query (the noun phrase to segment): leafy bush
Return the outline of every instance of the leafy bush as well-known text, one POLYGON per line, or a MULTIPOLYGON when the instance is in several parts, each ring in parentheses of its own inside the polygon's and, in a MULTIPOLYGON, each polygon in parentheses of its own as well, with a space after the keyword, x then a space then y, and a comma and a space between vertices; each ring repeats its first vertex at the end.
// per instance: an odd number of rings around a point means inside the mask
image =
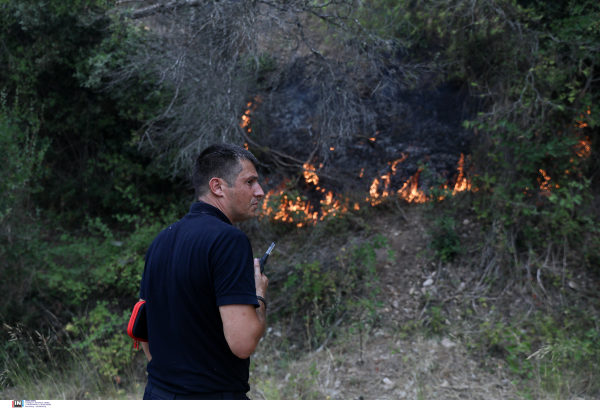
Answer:
POLYGON ((373 287, 377 277, 376 272, 377 254, 376 250, 387 250, 388 261, 393 258, 385 237, 377 235, 362 243, 342 248, 337 258, 337 263, 327 267, 319 260, 297 264, 287 279, 278 295, 289 299, 289 303, 280 314, 284 316, 291 314, 298 316, 303 316, 314 337, 318 341, 323 341, 327 336, 331 336, 331 326, 348 312, 358 309, 363 310, 370 309, 365 303, 373 303, 377 292, 373 287))
POLYGON ((85 353, 89 358, 91 363, 103 377, 110 379, 114 378, 118 375, 122 376, 133 360, 135 352, 131 338, 127 334, 125 329, 129 320, 131 312, 127 309, 121 312, 117 302, 100 301, 90 313, 83 317, 74 319, 73 323, 68 325, 68 330, 75 334, 81 340, 75 341, 72 347, 85 353))
POLYGON ((584 392, 589 395, 596 395, 600 390, 600 382, 590 374, 596 372, 600 366, 600 333, 597 328, 597 321, 595 317, 575 311, 564 315, 562 319, 538 312, 529 317, 524 316, 509 323, 496 320, 493 315, 489 317, 470 335, 464 335, 472 348, 486 351, 488 355, 505 360, 509 369, 514 373, 525 379, 534 379, 549 396, 560 398, 575 393, 584 392))
POLYGON ((432 238, 429 247, 434 250, 435 254, 441 261, 446 262, 452 261, 460 252, 461 249, 460 240, 455 230, 456 222, 454 218, 450 216, 444 215, 436 219, 434 227, 430 232, 432 238))
POLYGON ((39 180, 43 173, 42 162, 48 145, 47 141, 38 137, 39 121, 29 112, 24 112, 18 109, 7 109, 3 93, 0 102, 0 161, 0 232, 0 283, 5 292, 0 303, 0 316, 8 316, 20 307, 28 292, 32 277, 39 266, 37 262, 41 243, 39 237, 40 228, 31 201, 31 195, 40 191, 39 180))

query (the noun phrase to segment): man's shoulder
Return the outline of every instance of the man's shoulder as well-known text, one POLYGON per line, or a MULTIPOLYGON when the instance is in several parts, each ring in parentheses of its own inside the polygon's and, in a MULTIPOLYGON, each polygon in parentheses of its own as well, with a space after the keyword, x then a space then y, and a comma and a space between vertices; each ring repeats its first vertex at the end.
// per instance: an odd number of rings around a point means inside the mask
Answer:
POLYGON ((155 238, 153 243, 161 240, 165 238, 165 236, 172 232, 173 228, 177 229, 179 226, 182 220, 179 220, 163 229, 155 238))
POLYGON ((232 240, 248 240, 246 234, 234 226, 223 221, 216 217, 209 214, 203 214, 200 216, 188 214, 180 220, 172 224, 164 229, 158 234, 153 243, 159 243, 164 240, 181 238, 188 239, 192 237, 203 238, 213 241, 232 240))
POLYGON ((213 238, 217 241, 223 240, 230 241, 247 241, 249 242, 248 238, 244 232, 232 225, 216 220, 222 224, 215 227, 213 238))

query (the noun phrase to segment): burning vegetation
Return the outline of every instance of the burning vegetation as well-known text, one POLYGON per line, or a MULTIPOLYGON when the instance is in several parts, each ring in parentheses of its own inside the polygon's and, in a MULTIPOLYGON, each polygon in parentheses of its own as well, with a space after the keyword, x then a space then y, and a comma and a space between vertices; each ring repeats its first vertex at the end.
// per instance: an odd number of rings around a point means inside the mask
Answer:
MULTIPOLYGON (((338 217, 349 211, 359 211, 362 204, 376 206, 393 197, 411 203, 426 203, 433 199, 442 200, 449 194, 455 195, 465 191, 478 190, 473 187, 466 164, 467 160, 466 154, 461 154, 456 167, 456 176, 439 187, 444 193, 427 193, 420 184, 423 168, 419 167, 397 190, 392 187, 392 180, 395 176, 394 185, 398 186, 397 172, 409 157, 409 151, 400 152, 400 157, 387 163, 387 169, 372 180, 364 197, 351 199, 324 187, 318 172, 324 167, 323 163, 316 164, 314 158, 302 164, 299 174, 300 179, 291 180, 286 178, 276 187, 267 192, 262 202, 262 217, 267 217, 272 220, 292 224, 298 227, 312 225, 328 217, 338 217), (299 183, 305 186, 305 194, 301 194, 298 190, 299 183)), ((575 156, 584 159, 591 155, 591 139, 581 134, 587 126, 583 113, 580 119, 575 121, 575 132, 580 138, 574 149, 575 156)), ((255 144, 249 137, 251 131, 251 116, 262 101, 260 94, 249 101, 239 124, 248 143, 255 144)), ((540 196, 550 197, 552 188, 557 190, 560 186, 552 181, 546 169, 539 169, 540 177, 537 178, 540 196)), ((356 176, 360 179, 365 176, 365 168, 362 167, 356 176)), ((377 137, 368 137, 369 142, 373 143, 377 142, 377 137)), ((330 146, 329 151, 335 151, 334 147, 330 146)), ((532 194, 529 190, 524 194, 532 194)), ((590 114, 589 107, 586 113, 590 114)), ((249 145, 245 143, 246 150, 249 145)))
MULTIPOLYGON (((340 216, 349 211, 357 211, 361 209, 361 204, 341 195, 336 195, 332 190, 327 190, 319 185, 320 179, 316 172, 317 166, 305 162, 302 174, 305 184, 310 187, 315 187, 315 192, 322 197, 317 204, 312 204, 310 199, 293 191, 290 187, 290 180, 287 179, 274 189, 265 194, 262 205, 263 215, 273 220, 295 224, 298 227, 313 225, 327 217, 333 217, 340 216)), ((380 205, 386 198, 396 196, 400 199, 410 203, 426 203, 432 198, 419 188, 419 177, 422 172, 421 168, 403 184, 401 188, 395 191, 391 188, 391 178, 395 175, 399 165, 407 158, 409 154, 403 153, 399 159, 389 163, 389 172, 374 179, 371 184, 365 201, 372 206, 380 205)), ((471 184, 466 175, 464 167, 465 158, 462 154, 458 166, 458 177, 453 189, 453 193, 471 190, 471 184)), ((358 175, 359 179, 364 175, 364 167, 358 175)), ((322 162, 318 167, 323 167, 322 162)))
MULTIPOLYGON (((328 217, 337 217, 349 211, 359 211, 362 204, 356 199, 352 200, 325 188, 320 184, 321 180, 317 172, 323 168, 323 163, 315 164, 308 162, 302 165, 301 177, 311 197, 299 193, 295 188, 298 180, 291 182, 287 177, 276 187, 267 192, 262 203, 262 216, 277 221, 294 224, 298 227, 312 225, 328 217)), ((364 199, 367 205, 374 206, 381 204, 384 200, 395 196, 399 199, 411 203, 424 203, 430 200, 431 196, 419 188, 419 179, 422 169, 418 169, 415 173, 406 180, 398 190, 392 189, 392 179, 409 156, 408 152, 402 152, 398 158, 388 162, 388 167, 384 174, 374 178, 370 185, 368 193, 364 199)), ((253 143, 249 138, 251 131, 251 116, 262 101, 261 96, 256 96, 247 103, 246 108, 239 124, 248 142, 253 143)), ((457 169, 458 175, 453 187, 453 194, 471 189, 471 184, 466 175, 465 166, 465 157, 461 154, 457 169)), ((361 168, 358 175, 359 180, 365 175, 365 168, 361 168)), ((369 141, 373 143, 378 139, 370 136, 369 141)), ((446 182, 443 187, 447 189, 450 182, 446 182)), ((335 147, 331 146, 329 151, 335 151, 335 147)), ((245 148, 249 150, 249 145, 245 142, 245 148)))
MULTIPOLYGON (((574 165, 565 171, 565 174, 578 174, 579 170, 576 164, 577 157, 581 160, 586 160, 591 154, 591 140, 589 136, 583 134, 583 132, 588 126, 585 115, 586 113, 588 117, 591 113, 591 107, 588 107, 585 113, 579 115, 579 119, 575 120, 573 133, 575 137, 579 139, 573 148, 575 155, 569 161, 574 165)), ((541 196, 550 197, 553 189, 559 189, 560 185, 552 182, 552 180, 546 169, 539 169, 540 177, 537 178, 541 196)), ((527 190, 524 194, 528 194, 527 190)))
MULTIPOLYGON (((262 204, 263 216, 278 221, 294 224, 298 227, 313 225, 326 218, 340 216, 349 211, 358 211, 361 207, 360 203, 326 189, 320 185, 321 181, 316 171, 323 167, 322 163, 316 166, 310 163, 303 163, 302 177, 305 184, 322 198, 318 201, 299 194, 290 187, 290 180, 286 179, 277 187, 266 194, 262 204)), ((411 203, 425 203, 433 199, 433 195, 429 195, 419 187, 419 178, 423 169, 419 169, 405 181, 400 189, 396 190, 391 188, 391 180, 401 165, 408 157, 408 153, 402 153, 401 157, 388 163, 390 169, 385 174, 374 178, 370 185, 367 195, 363 200, 371 206, 377 206, 387 199, 395 196, 399 199, 411 203)), ((475 190, 468 175, 465 155, 461 154, 456 168, 457 174, 454 182, 448 181, 441 187, 450 194, 455 195, 461 192, 475 190)), ((551 190, 560 186, 552 182, 550 177, 544 169, 539 169, 540 175, 538 179, 540 195, 547 197, 551 195, 551 190)), ((585 159, 591 154, 591 142, 589 138, 584 138, 578 142, 575 148, 575 152, 578 157, 585 159)), ((362 178, 366 170, 362 167, 357 177, 362 178)), ((444 195, 440 195, 437 200, 443 200, 444 195)))

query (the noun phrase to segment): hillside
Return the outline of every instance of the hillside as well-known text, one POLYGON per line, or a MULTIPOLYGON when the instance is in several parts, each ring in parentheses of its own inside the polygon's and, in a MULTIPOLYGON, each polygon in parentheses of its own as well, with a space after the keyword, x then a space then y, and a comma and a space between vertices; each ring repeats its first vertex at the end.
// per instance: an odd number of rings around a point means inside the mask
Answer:
POLYGON ((237 226, 249 236, 257 257, 274 241, 277 245, 268 265, 270 329, 252 360, 252 398, 598 398, 600 394, 600 131, 600 3, 590 0, 473 0, 205 1, 5 0, 0 5, 0 227, 0 395, 6 399, 45 399, 139 398, 146 377, 144 360, 124 332, 132 305, 136 302, 147 249, 159 231, 184 216, 194 200, 190 166, 201 151, 214 142, 234 143, 251 151, 260 160, 259 172, 265 193, 258 218, 237 226))

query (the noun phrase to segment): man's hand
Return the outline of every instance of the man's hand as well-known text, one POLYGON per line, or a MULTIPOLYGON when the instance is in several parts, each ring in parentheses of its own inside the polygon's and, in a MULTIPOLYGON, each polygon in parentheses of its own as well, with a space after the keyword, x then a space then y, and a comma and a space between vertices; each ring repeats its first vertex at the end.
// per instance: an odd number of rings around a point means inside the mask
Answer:
POLYGON ((254 274, 256 291, 256 295, 266 298, 265 297, 268 285, 268 279, 265 275, 261 273, 260 268, 259 259, 255 257, 254 262, 254 274))
MULTIPOLYGON (((225 338, 233 354, 242 359, 246 359, 253 353, 264 333, 266 329, 266 310, 263 302, 258 301, 260 307, 256 309, 254 305, 235 304, 220 306, 219 309, 221 316, 225 338)), ((256 293, 259 296, 265 297, 269 279, 260 272, 259 259, 254 259, 254 270, 256 293)))

